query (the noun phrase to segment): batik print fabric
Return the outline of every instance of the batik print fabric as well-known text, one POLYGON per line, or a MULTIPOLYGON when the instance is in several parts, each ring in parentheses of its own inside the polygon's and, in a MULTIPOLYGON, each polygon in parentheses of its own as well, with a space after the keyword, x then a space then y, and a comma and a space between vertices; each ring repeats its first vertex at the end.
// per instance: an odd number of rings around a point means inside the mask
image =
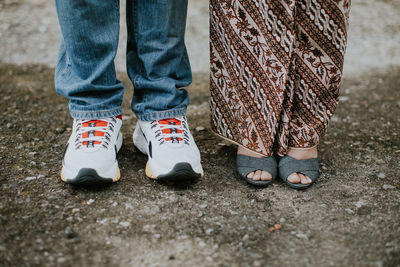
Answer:
POLYGON ((210 98, 212 128, 216 133, 253 151, 269 156, 276 152, 280 155, 285 155, 289 147, 305 148, 315 146, 326 131, 329 120, 332 116, 337 105, 347 38, 348 18, 351 0, 210 0, 211 73, 210 98))

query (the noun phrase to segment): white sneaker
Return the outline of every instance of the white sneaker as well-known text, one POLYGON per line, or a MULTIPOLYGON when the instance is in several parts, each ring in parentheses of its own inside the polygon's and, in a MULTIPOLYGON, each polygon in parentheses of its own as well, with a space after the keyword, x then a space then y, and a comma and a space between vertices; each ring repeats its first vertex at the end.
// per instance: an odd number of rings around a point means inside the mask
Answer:
POLYGON ((102 119, 90 120, 86 120, 74 119, 72 133, 68 142, 63 161, 63 165, 61 173, 61 177, 62 181, 72 184, 87 184, 117 182, 121 176, 116 157, 119 150, 121 148, 123 139, 120 130, 122 123, 122 116, 120 116, 102 119))
POLYGON ((201 165, 200 154, 199 150, 191 134, 185 117, 178 117, 148 122, 139 120, 133 135, 133 140, 135 145, 140 151, 148 156, 148 160, 145 172, 147 177, 160 180, 168 181, 187 180, 193 180, 203 176, 203 170, 201 165))

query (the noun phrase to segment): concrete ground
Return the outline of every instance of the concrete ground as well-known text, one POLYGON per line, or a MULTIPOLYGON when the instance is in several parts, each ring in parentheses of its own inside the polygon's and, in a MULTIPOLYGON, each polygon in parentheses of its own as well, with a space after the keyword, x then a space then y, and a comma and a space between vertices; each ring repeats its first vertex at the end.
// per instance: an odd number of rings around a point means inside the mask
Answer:
POLYGON ((68 113, 67 101, 55 93, 53 81, 53 63, 58 43, 57 26, 54 22, 54 7, 52 1, 36 0, 0 0, 0 204, 0 266, 400 266, 400 95, 398 33, 399 25, 399 1, 353 1, 353 25, 341 100, 327 135, 320 146, 321 178, 313 187, 305 191, 292 190, 279 181, 264 189, 257 189, 240 180, 235 170, 235 146, 213 135, 209 127, 207 62, 201 42, 207 42, 205 28, 197 25, 205 21, 207 2, 191 0, 191 5, 188 38, 195 72, 193 85, 189 89, 192 100, 188 113, 190 126, 201 151, 205 176, 196 183, 178 186, 158 183, 147 179, 144 174, 146 157, 134 148, 131 137, 136 120, 129 108, 132 89, 125 73, 121 72, 119 76, 127 86, 125 98, 123 124, 124 144, 118 156, 122 177, 118 183, 105 187, 81 188, 63 184, 59 178, 60 165, 65 144, 69 136, 72 121, 68 113), (276 224, 280 224, 281 230, 268 231, 276 224), (194 45, 199 45, 199 52, 195 53, 194 45))

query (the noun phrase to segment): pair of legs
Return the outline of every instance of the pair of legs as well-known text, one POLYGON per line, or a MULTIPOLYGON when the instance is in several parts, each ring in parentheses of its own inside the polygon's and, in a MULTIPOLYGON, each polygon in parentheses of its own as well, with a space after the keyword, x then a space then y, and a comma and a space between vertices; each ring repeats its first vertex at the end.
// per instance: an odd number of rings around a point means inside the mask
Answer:
MULTIPOLYGON (((244 0, 224 1, 210 0, 211 20, 211 101, 212 127, 215 132, 239 145, 238 154, 248 156, 257 159, 262 157, 271 158, 269 165, 276 169, 273 156, 291 159, 280 161, 280 169, 289 168, 284 162, 291 162, 292 166, 305 164, 314 168, 317 164, 310 159, 317 159, 317 146, 326 131, 328 123, 334 112, 337 104, 342 74, 344 56, 347 39, 347 32, 350 0, 288 0, 268 1, 244 0)), ((274 172, 256 167, 263 164, 261 160, 253 160, 258 164, 252 164, 253 171, 248 171, 247 178, 256 181, 270 181, 274 172)), ((308 185, 312 182, 309 175, 296 171, 282 178, 292 183, 308 185)))
MULTIPOLYGON (((124 86, 116 77, 114 59, 117 51, 119 35, 119 0, 79 0, 69 1, 55 0, 62 35, 55 75, 56 91, 69 99, 69 108, 74 121, 73 131, 65 154, 62 175, 63 181, 87 181, 94 175, 94 180, 115 181, 119 179, 119 171, 115 159, 116 153, 122 144, 122 135, 119 134, 122 121, 122 105, 124 86)), ((187 0, 127 0, 126 12, 128 35, 126 61, 128 74, 134 86, 134 94, 131 106, 139 120, 134 137, 135 145, 150 157, 146 171, 147 176, 154 178, 173 172, 188 171, 188 163, 193 174, 197 175, 202 172, 200 162, 200 155, 188 128, 185 116, 190 97, 184 87, 188 86, 192 80, 190 65, 184 41, 187 9, 187 0), (177 156, 172 159, 167 156, 171 151, 178 152, 181 157, 177 156), (194 162, 187 162, 183 157, 193 158, 194 162)))
MULTIPOLYGON (((117 79, 114 64, 114 59, 117 51, 119 34, 119 0, 79 0, 69 1, 55 0, 62 36, 55 76, 56 91, 70 100, 69 106, 72 117, 79 119, 89 119, 104 118, 118 115, 122 113, 121 107, 124 90, 123 84, 117 79)), ((187 0, 127 0, 126 12, 128 35, 126 61, 128 74, 134 86, 135 91, 132 101, 132 110, 140 120, 148 121, 185 115, 189 99, 187 92, 183 88, 191 83, 192 79, 190 66, 184 41, 187 7, 187 0)))

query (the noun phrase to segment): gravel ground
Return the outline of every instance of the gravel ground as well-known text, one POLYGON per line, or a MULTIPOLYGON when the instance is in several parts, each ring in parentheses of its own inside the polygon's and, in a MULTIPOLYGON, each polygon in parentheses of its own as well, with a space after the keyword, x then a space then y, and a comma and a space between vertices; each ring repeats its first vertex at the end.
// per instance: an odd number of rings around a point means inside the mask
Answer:
MULTIPOLYGON (((52 81, 53 70, 41 65, 4 65, 0 66, 1 109, 0 130, 0 265, 5 266, 400 266, 400 140, 400 118, 399 68, 390 69, 383 73, 375 72, 362 79, 345 79, 342 101, 331 123, 329 132, 320 147, 320 156, 323 165, 321 178, 311 189, 302 192, 290 189, 280 181, 265 189, 258 189, 248 186, 235 173, 235 147, 212 134, 209 127, 207 98, 208 76, 196 75, 195 82, 189 89, 193 100, 187 117, 202 154, 205 177, 194 184, 177 186, 162 184, 147 179, 144 174, 145 157, 134 148, 130 137, 136 121, 129 109, 129 100, 124 103, 124 145, 118 156, 122 174, 120 182, 107 187, 78 188, 63 184, 58 178, 63 150, 69 135, 71 123, 65 99, 55 94, 52 81), (272 232, 268 229, 276 224, 281 225, 281 229, 272 232)), ((133 94, 130 87, 126 93, 126 101, 133 94)), ((120 78, 128 85, 127 77, 124 73, 120 78)))

